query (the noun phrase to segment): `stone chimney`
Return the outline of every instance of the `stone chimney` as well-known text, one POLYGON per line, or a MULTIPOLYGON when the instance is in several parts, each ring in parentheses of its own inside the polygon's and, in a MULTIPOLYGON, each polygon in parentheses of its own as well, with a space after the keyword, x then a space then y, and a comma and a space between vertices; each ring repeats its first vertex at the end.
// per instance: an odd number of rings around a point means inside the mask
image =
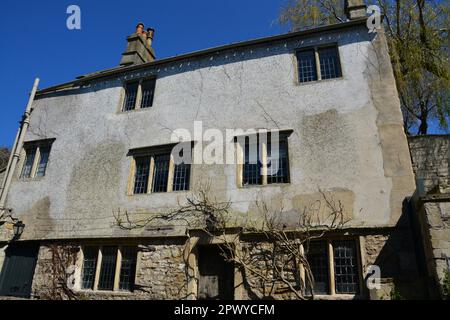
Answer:
POLYGON ((153 49, 151 46, 153 41, 154 33, 154 29, 148 29, 147 31, 143 31, 145 27, 143 23, 139 23, 136 27, 135 33, 131 35, 127 39, 128 44, 126 51, 122 55, 120 63, 121 66, 125 66, 136 65, 145 63, 150 62, 155 60, 155 54, 153 49))
POLYGON ((351 20, 362 18, 366 17, 366 12, 367 8, 364 2, 364 0, 345 0, 345 13, 348 19, 351 20))

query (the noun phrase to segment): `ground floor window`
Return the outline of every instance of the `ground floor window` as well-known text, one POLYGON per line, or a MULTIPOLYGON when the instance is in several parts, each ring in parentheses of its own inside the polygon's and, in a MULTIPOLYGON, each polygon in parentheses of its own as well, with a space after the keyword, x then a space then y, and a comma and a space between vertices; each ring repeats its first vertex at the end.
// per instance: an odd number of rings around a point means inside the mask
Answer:
POLYGON ((85 246, 83 249, 83 266, 81 278, 81 289, 86 290, 111 291, 133 291, 135 278, 137 254, 136 247, 120 246, 85 246))
POLYGON ((316 241, 312 242, 305 248, 307 257, 314 279, 314 294, 318 295, 341 294, 360 294, 360 280, 359 253, 357 247, 358 242, 355 240, 325 240, 323 241, 316 241))

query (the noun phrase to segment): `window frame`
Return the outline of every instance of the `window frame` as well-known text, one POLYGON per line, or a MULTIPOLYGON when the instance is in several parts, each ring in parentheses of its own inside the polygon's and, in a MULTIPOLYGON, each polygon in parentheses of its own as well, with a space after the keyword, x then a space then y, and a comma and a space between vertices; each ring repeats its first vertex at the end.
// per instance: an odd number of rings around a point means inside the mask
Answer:
POLYGON ((123 82, 122 93, 122 97, 120 103, 120 113, 127 113, 131 112, 151 109, 154 107, 156 91, 156 87, 157 79, 156 77, 147 77, 145 78, 135 79, 123 82), (143 83, 149 81, 153 83, 153 94, 151 100, 151 106, 142 107, 142 103, 143 93, 142 87, 143 83), (135 107, 129 110, 125 110, 125 105, 127 97, 127 86, 134 83, 138 84, 136 96, 134 106, 135 107))
MULTIPOLYGON (((168 145, 145 148, 130 150, 128 154, 131 158, 131 162, 126 193, 129 196, 140 196, 153 194, 189 192, 191 188, 193 176, 192 171, 193 165, 189 164, 188 190, 174 190, 175 167, 176 166, 172 152, 177 143, 168 145), (155 162, 155 157, 164 155, 169 155, 167 186, 166 191, 153 192, 154 186, 155 162), (137 164, 137 160, 141 158, 150 158, 147 186, 147 191, 142 193, 135 193, 135 184, 137 164)), ((191 141, 191 154, 193 154, 194 143, 191 141)))
POLYGON ((48 139, 44 140, 25 142, 21 154, 21 164, 19 167, 18 176, 19 180, 23 181, 36 180, 42 179, 46 176, 48 171, 51 158, 52 150, 52 145, 55 139, 48 139), (48 149, 48 155, 44 172, 42 175, 38 175, 39 167, 41 163, 41 149, 48 149), (27 165, 27 160, 29 155, 29 151, 34 151, 34 158, 30 170, 29 174, 27 176, 23 176, 24 170, 27 165))
POLYGON ((136 285, 137 273, 139 258, 139 253, 138 246, 131 244, 127 245, 107 244, 88 244, 81 247, 80 264, 81 266, 77 285, 78 291, 83 292, 108 293, 120 293, 122 294, 133 293, 136 285), (106 247, 116 247, 116 257, 114 275, 113 286, 113 290, 107 290, 99 289, 101 271, 103 255, 103 249, 106 247), (126 290, 120 289, 120 281, 122 269, 122 253, 126 248, 132 248, 135 256, 134 273, 130 280, 130 290, 126 290), (84 262, 84 253, 88 247, 97 251, 94 276, 92 288, 83 288, 84 262))
POLYGON ((323 44, 317 45, 304 47, 296 49, 294 53, 295 57, 295 65, 296 83, 299 85, 307 85, 313 83, 340 80, 344 78, 344 74, 343 70, 340 49, 339 43, 334 43, 323 44), (339 63, 340 76, 334 78, 322 79, 322 75, 320 63, 320 59, 319 50, 328 48, 335 48, 336 50, 338 63, 339 63), (305 51, 310 51, 312 50, 314 51, 315 59, 315 67, 317 76, 317 80, 306 81, 304 82, 300 81, 299 63, 298 54, 305 51))
MULTIPOLYGON (((364 280, 363 275, 362 249, 361 245, 362 241, 361 241, 360 237, 352 237, 348 238, 335 236, 325 239, 318 239, 310 242, 318 241, 322 241, 326 242, 327 252, 326 252, 328 264, 328 294, 318 293, 313 296, 320 297, 332 297, 338 296, 343 297, 348 296, 353 297, 360 296, 364 294, 364 289, 363 284, 364 280), (355 254, 356 266, 358 283, 357 287, 357 291, 353 293, 339 293, 336 288, 335 270, 334 251, 334 243, 343 241, 354 242, 355 254)), ((303 270, 303 279, 305 279, 304 272, 303 270)), ((309 291, 305 293, 309 296, 309 291)))
POLYGON ((291 166, 289 152, 289 139, 294 130, 283 130, 278 132, 281 141, 283 139, 286 145, 287 177, 287 182, 281 182, 269 183, 268 168, 268 145, 270 145, 270 133, 275 131, 267 131, 267 141, 260 143, 259 137, 258 133, 239 136, 234 138, 235 139, 237 162, 237 186, 240 188, 249 188, 271 186, 282 186, 291 184, 291 166), (259 150, 258 153, 258 161, 261 165, 260 171, 261 183, 257 184, 244 184, 244 174, 246 153, 245 155, 246 147, 246 137, 257 135, 257 149, 262 148, 262 159, 259 161, 259 150), (242 145, 240 139, 244 139, 244 145, 242 145))

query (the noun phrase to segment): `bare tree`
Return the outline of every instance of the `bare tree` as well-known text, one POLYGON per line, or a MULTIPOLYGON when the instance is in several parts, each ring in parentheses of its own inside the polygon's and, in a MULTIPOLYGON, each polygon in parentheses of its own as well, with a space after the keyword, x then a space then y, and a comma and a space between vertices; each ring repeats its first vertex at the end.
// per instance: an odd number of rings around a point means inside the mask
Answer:
POLYGON ((310 242, 324 237, 329 232, 343 228, 346 223, 343 204, 320 190, 321 199, 307 205, 301 212, 290 212, 291 221, 295 216, 295 222, 288 222, 283 219, 286 213, 282 204, 277 210, 271 210, 265 201, 255 200, 260 219, 249 219, 238 221, 231 211, 232 202, 219 202, 209 191, 209 185, 199 187, 198 191, 187 197, 185 204, 179 204, 178 208, 167 212, 150 213, 145 217, 138 218, 126 211, 118 210, 114 215, 117 226, 125 230, 131 230, 148 227, 156 227, 168 222, 173 223, 181 223, 189 229, 199 230, 209 239, 214 238, 219 242, 223 257, 228 261, 233 263, 241 272, 245 288, 255 297, 261 299, 277 299, 282 295, 287 295, 291 298, 298 299, 314 299, 314 278, 307 257, 310 242))
POLYGON ((48 247, 49 253, 49 257, 40 262, 40 266, 43 268, 40 274, 43 279, 37 279, 42 282, 41 284, 40 299, 49 300, 77 300, 83 297, 77 293, 73 289, 75 268, 74 268, 79 250, 79 246, 67 245, 60 245, 52 244, 48 247))

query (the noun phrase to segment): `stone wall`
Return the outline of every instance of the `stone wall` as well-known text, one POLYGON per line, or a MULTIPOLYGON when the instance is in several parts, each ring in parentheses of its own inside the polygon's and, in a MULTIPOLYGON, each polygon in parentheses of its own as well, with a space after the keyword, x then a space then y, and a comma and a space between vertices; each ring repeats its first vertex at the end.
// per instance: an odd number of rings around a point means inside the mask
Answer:
MULTIPOLYGON (((69 261, 65 268, 68 278, 61 277, 61 272, 55 272, 53 244, 44 244, 40 247, 37 264, 33 281, 32 294, 33 299, 68 299, 72 291, 75 295, 71 298, 78 299, 113 300, 155 300, 186 299, 187 293, 186 266, 183 259, 184 244, 168 241, 164 243, 155 241, 138 246, 135 287, 133 292, 108 292, 80 290, 82 263, 78 249, 77 261, 69 261), (62 280, 74 283, 74 288, 68 293, 61 289, 61 285, 56 284, 62 280)), ((70 244, 66 243, 56 245, 60 248, 80 248, 79 244, 70 244)))
POLYGON ((448 261, 450 257, 450 139, 450 135, 438 135, 436 136, 422 136, 409 138, 413 166, 418 183, 418 189, 413 199, 415 209, 418 221, 420 225, 423 238, 423 246, 425 251, 426 263, 429 274, 429 289, 432 296, 436 298, 442 296, 442 288, 441 286, 445 271, 449 268, 448 261))
POLYGON ((418 136, 409 138, 409 142, 413 166, 416 178, 423 181, 424 191, 427 192, 439 185, 440 186, 450 186, 450 135, 429 135, 427 136, 418 136))

